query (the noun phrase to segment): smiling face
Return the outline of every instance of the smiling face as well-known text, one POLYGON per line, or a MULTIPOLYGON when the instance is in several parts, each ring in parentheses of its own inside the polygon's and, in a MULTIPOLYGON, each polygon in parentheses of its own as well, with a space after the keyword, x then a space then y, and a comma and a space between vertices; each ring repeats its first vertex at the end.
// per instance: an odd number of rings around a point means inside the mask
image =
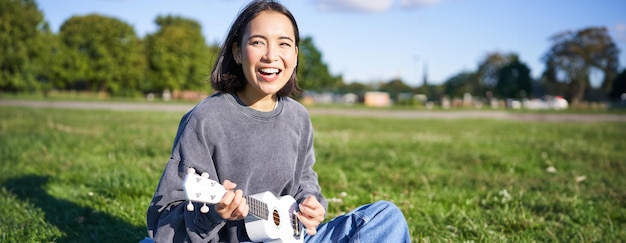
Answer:
POLYGON ((233 45, 233 56, 236 62, 241 64, 245 77, 248 83, 243 91, 239 94, 244 102, 253 100, 256 101, 274 97, 277 92, 289 81, 297 65, 297 61, 298 49, 296 45, 296 39, 293 25, 288 17, 278 12, 270 11, 263 11, 250 21, 245 29, 240 42, 233 45))

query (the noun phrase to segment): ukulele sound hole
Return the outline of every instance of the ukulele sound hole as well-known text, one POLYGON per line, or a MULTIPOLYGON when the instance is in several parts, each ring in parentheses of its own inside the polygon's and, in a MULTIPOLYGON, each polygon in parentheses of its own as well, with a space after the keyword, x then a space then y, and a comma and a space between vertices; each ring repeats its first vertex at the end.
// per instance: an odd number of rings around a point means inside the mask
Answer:
POLYGON ((277 227, 280 226, 280 218, 279 214, 277 210, 273 210, 273 220, 274 222, 277 227))

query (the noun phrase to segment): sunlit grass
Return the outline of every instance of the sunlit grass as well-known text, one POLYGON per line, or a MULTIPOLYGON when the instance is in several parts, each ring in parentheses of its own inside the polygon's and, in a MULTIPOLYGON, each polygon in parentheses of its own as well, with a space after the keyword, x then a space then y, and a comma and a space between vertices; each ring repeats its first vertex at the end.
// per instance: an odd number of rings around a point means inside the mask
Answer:
MULTIPOLYGON (((554 123, 472 119, 450 120, 401 119, 312 116, 316 139, 317 169, 324 194, 330 199, 328 216, 336 216, 359 205, 377 200, 392 200, 403 210, 415 242, 499 242, 590 241, 615 242, 626 238, 626 178, 626 123, 554 123)), ((0 235, 0 242, 135 242, 145 236, 145 212, 167 159, 182 112, 100 111, 1 107, 0 112, 0 235)))

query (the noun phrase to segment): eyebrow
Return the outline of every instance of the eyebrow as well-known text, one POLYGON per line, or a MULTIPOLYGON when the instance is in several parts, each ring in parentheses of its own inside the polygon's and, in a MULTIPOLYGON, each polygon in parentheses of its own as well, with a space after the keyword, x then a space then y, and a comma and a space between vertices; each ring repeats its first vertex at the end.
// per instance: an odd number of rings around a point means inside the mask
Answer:
MULTIPOLYGON (((253 35, 248 38, 248 40, 249 40, 253 38, 257 38, 268 39, 266 36, 262 35, 253 35)), ((287 36, 282 36, 277 39, 282 40, 288 40, 292 42, 295 42, 291 37, 287 36)))

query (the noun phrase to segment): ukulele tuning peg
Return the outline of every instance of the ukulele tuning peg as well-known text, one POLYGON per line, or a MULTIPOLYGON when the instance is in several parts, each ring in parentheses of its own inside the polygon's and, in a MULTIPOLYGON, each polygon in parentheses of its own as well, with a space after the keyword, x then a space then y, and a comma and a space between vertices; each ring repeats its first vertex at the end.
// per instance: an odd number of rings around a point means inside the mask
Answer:
POLYGON ((186 207, 188 211, 192 211, 194 210, 194 206, 190 200, 186 207))
POLYGON ((209 178, 209 174, 206 172, 205 172, 201 174, 201 177, 206 178, 204 179, 209 178))
POLYGON ((209 207, 205 204, 204 203, 200 210, 202 213, 208 213, 209 211, 209 207))
POLYGON ((188 174, 192 174, 195 173, 196 170, 193 168, 188 168, 187 172, 188 174))

